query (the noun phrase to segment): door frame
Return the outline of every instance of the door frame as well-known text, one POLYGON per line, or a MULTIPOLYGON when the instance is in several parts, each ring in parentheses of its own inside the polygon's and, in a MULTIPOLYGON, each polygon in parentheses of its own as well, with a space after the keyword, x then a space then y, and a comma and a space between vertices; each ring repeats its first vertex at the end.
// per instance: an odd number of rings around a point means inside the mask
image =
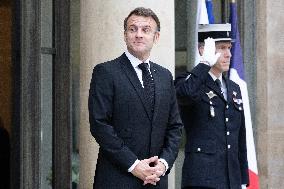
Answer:
POLYGON ((50 53, 54 54, 53 69, 53 158, 53 189, 71 188, 71 149, 72 145, 71 134, 72 129, 71 118, 71 107, 70 103, 71 91, 71 83, 70 46, 70 28, 69 24, 70 12, 70 0, 53 1, 54 11, 54 48, 49 49, 41 48, 40 43, 41 36, 40 25, 40 5, 41 1, 35 0, 24 0, 20 1, 14 0, 12 4, 12 13, 13 17, 12 32, 12 54, 13 76, 13 114, 11 142, 11 182, 11 189, 40 188, 40 140, 41 134, 40 130, 41 120, 40 110, 41 106, 40 65, 40 57, 42 53, 50 53))

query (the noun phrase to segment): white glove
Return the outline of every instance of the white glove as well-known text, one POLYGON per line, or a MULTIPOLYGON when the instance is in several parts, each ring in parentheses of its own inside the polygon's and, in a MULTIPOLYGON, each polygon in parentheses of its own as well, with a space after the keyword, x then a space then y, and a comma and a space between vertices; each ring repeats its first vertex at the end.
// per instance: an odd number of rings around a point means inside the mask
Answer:
POLYGON ((215 63, 216 63, 221 54, 222 53, 216 53, 215 55, 216 50, 215 43, 214 39, 209 37, 210 38, 205 39, 205 42, 203 54, 201 57, 201 62, 207 62, 211 68, 215 63))
POLYGON ((247 188, 245 184, 242 184, 241 187, 242 189, 246 189, 247 188))

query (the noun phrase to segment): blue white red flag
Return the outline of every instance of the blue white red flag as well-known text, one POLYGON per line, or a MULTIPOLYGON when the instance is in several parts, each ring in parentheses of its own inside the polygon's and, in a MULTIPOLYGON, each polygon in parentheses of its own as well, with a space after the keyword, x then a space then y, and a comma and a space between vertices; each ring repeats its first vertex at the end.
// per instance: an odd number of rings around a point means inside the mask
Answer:
POLYGON ((232 30, 232 37, 235 41, 232 45, 231 51, 232 55, 229 73, 229 78, 238 84, 240 87, 242 95, 245 119, 246 131, 247 151, 249 171, 249 175, 250 183, 248 189, 259 189, 259 184, 257 164, 256 157, 254 141, 252 127, 251 116, 249 102, 247 86, 244 76, 244 67, 242 53, 239 36, 238 26, 237 19, 237 6, 235 2, 231 2, 230 7, 230 19, 232 30))

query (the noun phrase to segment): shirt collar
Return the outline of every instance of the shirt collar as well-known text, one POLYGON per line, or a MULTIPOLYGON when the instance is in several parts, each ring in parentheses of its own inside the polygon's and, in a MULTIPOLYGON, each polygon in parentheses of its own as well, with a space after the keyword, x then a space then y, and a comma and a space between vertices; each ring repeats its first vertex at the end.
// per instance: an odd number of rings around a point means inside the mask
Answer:
POLYGON ((216 78, 217 79, 219 79, 221 83, 221 86, 223 86, 222 74, 218 77, 220 78, 217 78, 214 74, 209 71, 209 74, 215 82, 216 78))
MULTIPOLYGON (((135 68, 137 68, 140 63, 141 65, 142 61, 137 58, 134 56, 126 49, 125 54, 131 63, 131 65, 135 68)), ((150 58, 147 58, 149 59, 145 59, 147 60, 143 62, 145 63, 147 63, 150 69, 150 65, 149 61, 150 63, 150 58)))

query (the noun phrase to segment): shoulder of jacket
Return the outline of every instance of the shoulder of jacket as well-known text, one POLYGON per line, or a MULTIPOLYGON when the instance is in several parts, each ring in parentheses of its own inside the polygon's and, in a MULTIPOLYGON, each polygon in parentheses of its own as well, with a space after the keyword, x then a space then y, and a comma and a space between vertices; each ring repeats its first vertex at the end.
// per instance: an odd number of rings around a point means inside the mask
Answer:
POLYGON ((153 69, 159 71, 160 72, 164 72, 169 74, 172 75, 170 71, 166 68, 156 63, 151 62, 153 66, 153 69))
POLYGON ((236 88, 240 89, 240 86, 235 82, 230 79, 228 79, 229 84, 234 88, 236 88))

